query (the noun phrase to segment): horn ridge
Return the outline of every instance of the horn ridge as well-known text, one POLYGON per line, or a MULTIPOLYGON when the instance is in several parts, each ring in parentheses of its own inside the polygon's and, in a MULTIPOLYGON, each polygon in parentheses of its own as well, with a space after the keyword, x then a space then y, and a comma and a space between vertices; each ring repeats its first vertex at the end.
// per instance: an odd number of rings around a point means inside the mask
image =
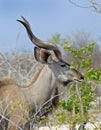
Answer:
POLYGON ((53 50, 57 58, 61 58, 61 53, 58 47, 55 45, 49 42, 43 41, 37 38, 33 33, 30 26, 29 22, 22 16, 20 17, 24 20, 23 21, 21 20, 17 20, 19 23, 20 21, 21 25, 22 23, 25 28, 29 37, 32 42, 33 43, 37 46, 41 48, 48 49, 49 50, 53 50))

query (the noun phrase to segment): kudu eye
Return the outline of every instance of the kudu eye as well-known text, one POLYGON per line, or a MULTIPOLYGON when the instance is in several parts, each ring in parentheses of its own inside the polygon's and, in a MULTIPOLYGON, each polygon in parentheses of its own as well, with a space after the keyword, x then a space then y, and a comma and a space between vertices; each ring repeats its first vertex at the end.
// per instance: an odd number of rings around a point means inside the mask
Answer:
POLYGON ((59 66, 63 67, 67 67, 66 66, 65 64, 63 64, 59 66))
POLYGON ((67 63, 62 61, 62 62, 57 63, 61 66, 60 67, 68 69, 70 69, 70 65, 67 63))

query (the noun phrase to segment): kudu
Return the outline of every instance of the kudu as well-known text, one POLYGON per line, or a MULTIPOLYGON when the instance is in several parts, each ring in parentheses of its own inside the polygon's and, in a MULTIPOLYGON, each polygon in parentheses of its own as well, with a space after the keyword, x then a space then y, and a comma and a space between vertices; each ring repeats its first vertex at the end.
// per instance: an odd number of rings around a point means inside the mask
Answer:
POLYGON ((61 81, 59 82, 67 84, 70 82, 75 81, 81 82, 84 78, 81 73, 76 70, 63 60, 62 57, 61 53, 58 47, 55 45, 51 43, 47 42, 45 42, 39 39, 33 34, 31 30, 30 25, 27 20, 23 17, 21 18, 24 20, 16 20, 19 22, 23 24, 27 31, 28 35, 30 39, 36 46, 34 49, 34 54, 36 61, 37 61, 43 64, 43 66, 32 78, 31 82, 26 86, 21 86, 17 84, 16 80, 9 78, 4 79, 0 80, 0 113, 1 125, 0 130, 6 125, 6 127, 10 130, 22 129, 17 126, 23 126, 29 117, 38 114, 44 106, 48 106, 47 105, 52 98, 52 95, 55 99, 57 92, 56 81, 61 81), (6 124, 5 121, 9 121, 6 124))

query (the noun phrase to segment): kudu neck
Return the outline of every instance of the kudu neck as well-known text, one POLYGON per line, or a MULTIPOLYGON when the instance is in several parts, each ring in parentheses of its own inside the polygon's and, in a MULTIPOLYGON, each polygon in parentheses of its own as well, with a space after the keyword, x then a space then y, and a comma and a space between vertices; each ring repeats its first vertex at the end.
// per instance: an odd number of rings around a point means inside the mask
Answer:
POLYGON ((28 88, 32 86, 37 82, 39 81, 39 82, 43 80, 45 81, 42 82, 47 82, 47 78, 50 77, 53 77, 53 73, 54 74, 49 66, 50 65, 44 64, 46 65, 41 66, 41 68, 37 70, 37 73, 36 71, 30 82, 26 85, 21 86, 21 88, 28 88), (45 77, 47 77, 44 79, 42 78, 45 77), (51 73, 50 74, 50 72, 51 72, 51 73), (46 75, 47 76, 45 76, 45 75, 46 75))

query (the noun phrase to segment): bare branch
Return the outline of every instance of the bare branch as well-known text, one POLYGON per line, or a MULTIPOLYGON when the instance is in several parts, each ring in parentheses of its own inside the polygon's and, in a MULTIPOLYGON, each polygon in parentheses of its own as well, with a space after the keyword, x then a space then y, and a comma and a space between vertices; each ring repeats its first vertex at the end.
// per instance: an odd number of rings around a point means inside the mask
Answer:
POLYGON ((82 4, 77 4, 77 3, 71 0, 68 0, 70 3, 78 7, 83 8, 92 8, 92 6, 91 5, 87 6, 81 5, 82 4))
POLYGON ((63 93, 63 92, 59 94, 58 94, 54 96, 53 96, 43 104, 41 106, 37 112, 35 113, 34 118, 38 115, 39 111, 40 113, 41 111, 44 107, 44 106, 54 99, 54 98, 59 96, 64 94, 63 93))
POLYGON ((81 113, 84 114, 84 112, 82 100, 79 88, 78 84, 76 84, 76 92, 80 102, 81 113))
POLYGON ((7 112, 7 110, 10 105, 10 103, 8 104, 8 100, 10 99, 7 97, 4 100, 0 101, 0 117, 1 119, 0 119, 0 124, 4 118, 6 121, 10 122, 12 125, 16 126, 19 130, 24 130, 11 120, 7 118, 7 115, 9 115, 11 113, 11 111, 7 112), (2 105, 4 101, 6 103, 6 106, 5 109, 3 109, 2 105), (7 112, 7 113, 6 113, 7 112))
POLYGON ((94 9, 92 10, 96 11, 94 12, 101 13, 101 2, 100 1, 92 0, 88 0, 84 3, 88 2, 90 4, 86 6, 85 6, 73 1, 74 0, 68 0, 69 2, 75 6, 82 8, 94 9))
POLYGON ((20 129, 18 130, 24 130, 22 128, 17 125, 15 125, 17 124, 7 118, 3 115, 0 113, 0 117, 3 119, 4 119, 14 125, 18 128, 20 129))

